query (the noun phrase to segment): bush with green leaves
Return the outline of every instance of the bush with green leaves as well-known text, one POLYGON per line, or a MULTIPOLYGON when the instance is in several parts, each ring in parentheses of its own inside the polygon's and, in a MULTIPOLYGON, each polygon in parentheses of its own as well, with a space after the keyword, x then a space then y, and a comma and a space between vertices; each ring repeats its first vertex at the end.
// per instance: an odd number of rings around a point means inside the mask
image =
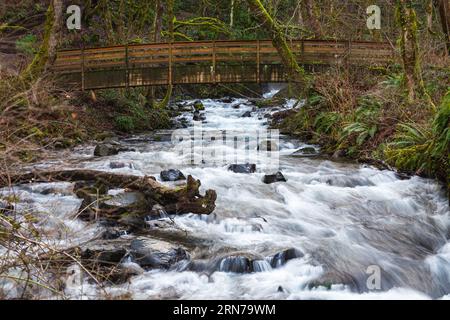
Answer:
POLYGON ((135 128, 135 124, 133 118, 129 116, 117 116, 115 119, 115 123, 118 130, 125 132, 132 132, 135 128))
POLYGON ((423 124, 410 123, 406 124, 399 124, 397 130, 394 141, 388 144, 384 151, 388 161, 400 169, 407 171, 434 177, 438 177, 444 180, 448 180, 450 141, 450 131, 449 127, 450 117, 450 90, 444 98, 432 122, 423 124))
POLYGON ((340 141, 344 143, 350 139, 354 138, 356 143, 356 147, 360 146, 370 138, 374 137, 378 130, 380 113, 381 113, 381 107, 380 103, 376 100, 370 97, 365 96, 361 98, 359 102, 359 106, 356 110, 352 120, 343 128, 340 141))

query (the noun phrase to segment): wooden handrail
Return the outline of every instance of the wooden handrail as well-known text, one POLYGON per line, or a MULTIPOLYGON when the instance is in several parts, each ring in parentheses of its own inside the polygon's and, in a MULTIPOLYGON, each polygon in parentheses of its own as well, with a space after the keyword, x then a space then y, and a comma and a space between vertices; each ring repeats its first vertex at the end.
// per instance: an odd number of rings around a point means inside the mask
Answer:
MULTIPOLYGON (((180 83, 215 83, 235 81, 243 81, 264 82, 273 79, 281 82, 283 71, 278 67, 281 63, 278 53, 270 40, 220 40, 216 41, 181 42, 142 44, 128 44, 121 46, 115 46, 95 48, 83 48, 79 50, 62 50, 57 52, 57 58, 53 67, 54 72, 64 74, 81 74, 81 88, 102 87, 127 87, 135 86, 137 82, 149 85, 180 83), (162 68, 166 68, 166 76, 161 76, 157 74, 145 76, 150 82, 144 79, 139 70, 147 70, 152 67, 156 72, 162 68), (116 72, 116 82, 121 84, 111 84, 107 76, 100 79, 100 74, 106 72, 116 72), (189 68, 192 75, 177 72, 189 68), (97 73, 96 80, 92 80, 93 73, 97 73), (125 78, 124 83, 119 81, 120 77, 125 78), (125 73, 119 76, 120 70, 125 73), (98 83, 92 86, 92 81, 98 83), (267 65, 274 66, 268 69, 267 65), (132 74, 133 83, 130 78, 132 74), (273 72, 269 77, 268 73, 273 72), (225 70, 227 65, 229 70, 225 70)), ((288 43, 300 64, 328 64, 344 63, 353 64, 390 63, 393 58, 393 50, 389 43, 358 41, 321 40, 314 39, 310 40, 293 40, 288 43)))

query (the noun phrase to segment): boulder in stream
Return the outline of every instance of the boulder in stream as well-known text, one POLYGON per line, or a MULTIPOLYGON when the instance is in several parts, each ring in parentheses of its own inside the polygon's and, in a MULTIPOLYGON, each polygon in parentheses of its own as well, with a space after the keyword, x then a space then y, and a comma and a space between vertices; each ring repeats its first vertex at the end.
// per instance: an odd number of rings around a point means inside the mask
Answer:
POLYGON ((269 184, 277 182, 285 182, 287 181, 283 174, 279 171, 277 173, 269 175, 265 175, 264 174, 263 181, 265 184, 269 184))
POLYGON ((205 110, 205 108, 202 102, 201 101, 197 101, 194 103, 194 107, 195 111, 201 111, 205 110))
POLYGON ((164 181, 171 181, 186 180, 186 178, 182 172, 180 170, 176 169, 168 169, 170 170, 165 170, 161 171, 160 176, 161 180, 164 181))
POLYGON ((306 146, 308 147, 303 147, 299 149, 293 153, 291 154, 294 156, 310 156, 317 155, 317 152, 315 148, 314 147, 306 146))
POLYGON ((102 157, 107 156, 116 155, 119 153, 119 149, 118 147, 111 144, 97 144, 94 150, 94 156, 98 157, 102 157))
POLYGON ((256 172, 256 164, 251 164, 248 163, 244 164, 233 164, 228 167, 229 172, 230 171, 232 171, 235 173, 245 173, 247 174, 256 172))
POLYGON ((283 265, 288 261, 294 259, 303 257, 305 255, 299 250, 294 248, 291 248, 284 250, 273 255, 271 259, 270 260, 270 264, 274 269, 283 265))
POLYGON ((131 242, 130 249, 130 255, 132 260, 144 268, 160 268, 167 269, 169 268, 178 262, 184 260, 189 260, 189 253, 182 247, 176 244, 157 239, 144 237, 139 237, 131 242))
POLYGON ((195 111, 193 117, 193 121, 202 121, 206 120, 206 117, 204 113, 200 113, 199 111, 195 111))
POLYGON ((252 115, 251 111, 247 111, 245 112, 240 116, 243 117, 251 117, 252 115))

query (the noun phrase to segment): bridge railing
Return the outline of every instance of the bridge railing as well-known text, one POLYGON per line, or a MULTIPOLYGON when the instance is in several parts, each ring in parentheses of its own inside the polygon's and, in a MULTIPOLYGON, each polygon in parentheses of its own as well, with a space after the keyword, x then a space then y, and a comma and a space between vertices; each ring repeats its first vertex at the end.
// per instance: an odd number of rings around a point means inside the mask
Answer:
MULTIPOLYGON (((96 85, 86 85, 85 75, 89 73, 92 77, 96 74, 97 82, 106 81, 107 73, 102 76, 99 72, 106 71, 110 72, 110 76, 115 77, 118 86, 147 85, 155 85, 173 83, 205 83, 247 81, 253 82, 266 81, 282 81, 285 76, 282 68, 276 67, 282 64, 276 49, 270 40, 250 40, 248 41, 204 41, 124 45, 99 48, 90 48, 78 50, 63 50, 58 52, 56 61, 53 67, 54 71, 61 74, 78 74, 82 79, 77 78, 74 82, 80 82, 83 88, 96 85), (139 71, 153 69, 152 78, 139 71)), ((383 64, 393 60, 393 49, 386 43, 335 41, 312 40, 296 40, 288 42, 299 63, 306 64, 383 64)))

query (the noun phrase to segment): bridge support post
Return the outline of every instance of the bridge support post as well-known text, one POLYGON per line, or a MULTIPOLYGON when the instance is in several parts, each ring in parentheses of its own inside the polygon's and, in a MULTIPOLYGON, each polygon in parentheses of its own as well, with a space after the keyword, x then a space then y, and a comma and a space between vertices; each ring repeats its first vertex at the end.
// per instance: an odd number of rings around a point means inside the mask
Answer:
POLYGON ((125 47, 125 63, 126 71, 125 69, 126 83, 126 89, 128 92, 130 81, 129 64, 129 53, 128 42, 125 47))
POLYGON ((86 90, 85 89, 85 57, 84 50, 84 46, 83 44, 81 51, 81 83, 82 91, 86 90))
POLYGON ((213 41, 212 46, 212 68, 211 73, 212 77, 212 81, 215 85, 216 81, 216 43, 217 42, 213 41))
POLYGON ((173 55, 172 42, 170 42, 169 45, 169 51, 168 64, 169 62, 168 71, 168 84, 170 87, 173 83, 172 74, 172 67, 173 55))
POLYGON ((260 42, 261 41, 257 40, 256 55, 256 65, 257 63, 256 77, 257 77, 256 81, 259 85, 260 81, 260 42))

